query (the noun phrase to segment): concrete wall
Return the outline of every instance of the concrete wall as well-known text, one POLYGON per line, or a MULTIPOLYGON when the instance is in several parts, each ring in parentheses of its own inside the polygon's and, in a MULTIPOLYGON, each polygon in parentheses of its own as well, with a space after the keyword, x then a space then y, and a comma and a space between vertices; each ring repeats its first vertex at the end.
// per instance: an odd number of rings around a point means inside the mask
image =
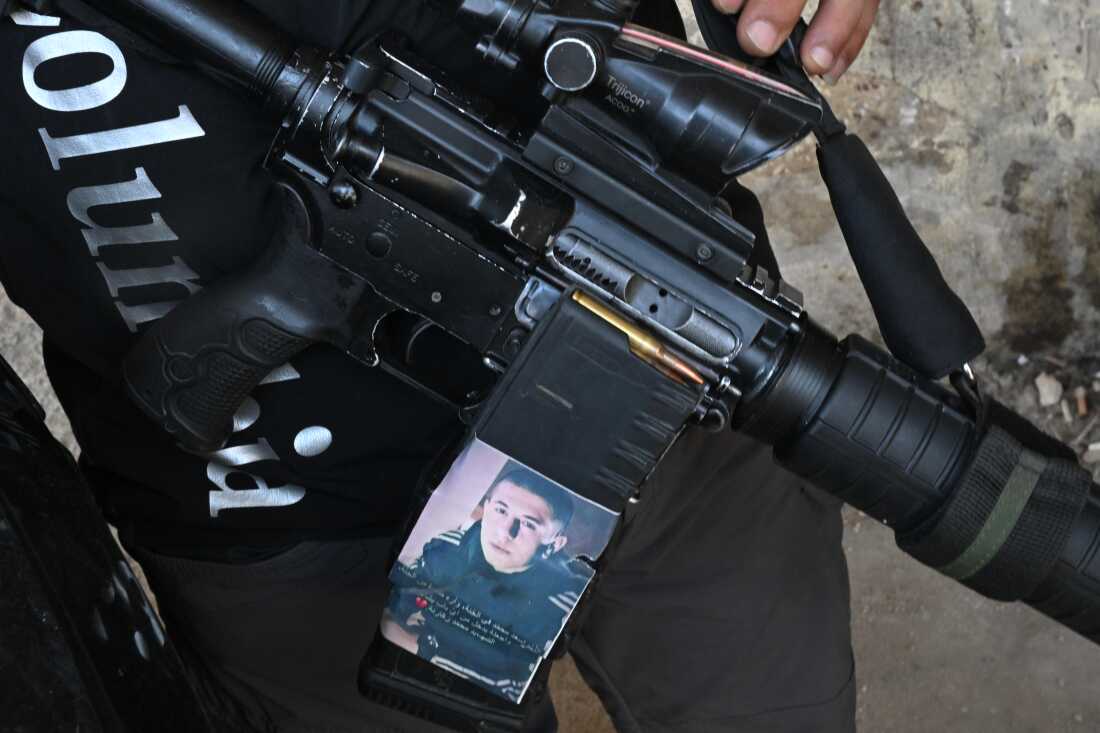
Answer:
MULTIPOLYGON (((1060 406, 1040 407, 1032 383, 1039 371, 1050 372, 1068 388, 1090 385, 1100 362, 1096 326, 1100 318, 1100 3, 1095 0, 884 0, 880 18, 864 56, 829 95, 838 111, 873 149, 947 277, 972 309, 990 341, 989 356, 979 364, 989 389, 1083 451, 1100 436, 1091 421, 1100 411, 1100 393, 1089 416, 1064 420, 1060 406)), ((1100 671, 1100 651, 1025 608, 991 603, 915 564, 894 548, 888 532, 853 512, 845 519, 853 589, 853 623, 860 690, 859 717, 863 731, 1071 731, 1100 729, 1100 705, 1092 681, 1100 671)), ((762 195, 786 278, 805 292, 808 309, 835 332, 874 334, 874 322, 835 224, 808 142, 745 180, 762 195)), ((49 408, 56 431, 65 428, 41 371, 35 327, 6 301, 0 300, 0 353, 13 362, 49 408)), ((556 677, 565 732, 610 730, 569 669, 562 667, 556 677)))
MULTIPOLYGON (((1080 354, 1092 350, 1088 336, 1100 313, 1100 40, 1100 3, 1078 0, 1068 2, 967 0, 914 1, 884 3, 872 40, 854 68, 829 95, 842 118, 872 147, 947 277, 970 306, 993 345, 1024 353, 1050 350, 1080 354)), ((787 276, 806 291, 807 301, 819 318, 835 328, 869 331, 873 324, 855 283, 817 175, 810 144, 750 178, 764 197, 787 276)))

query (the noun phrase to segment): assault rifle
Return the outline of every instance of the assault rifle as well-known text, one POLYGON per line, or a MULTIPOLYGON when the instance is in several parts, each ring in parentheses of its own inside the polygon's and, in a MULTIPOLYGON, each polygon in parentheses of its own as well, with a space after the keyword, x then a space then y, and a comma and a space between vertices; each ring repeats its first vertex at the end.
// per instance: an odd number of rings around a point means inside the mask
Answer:
POLYGON ((967 364, 985 345, 967 309, 945 282, 866 147, 839 122, 798 65, 797 35, 766 63, 738 60, 731 24, 702 0, 695 5, 706 38, 730 56, 713 54, 632 24, 633 0, 458 0, 456 18, 477 34, 485 70, 529 90, 520 104, 498 105, 452 84, 397 39, 382 37, 347 59, 297 45, 242 5, 211 0, 94 0, 91 4, 259 98, 277 126, 266 164, 286 190, 285 231, 246 275, 205 288, 148 330, 124 366, 128 390, 145 412, 192 450, 213 450, 223 443, 238 405, 264 375, 313 342, 330 342, 367 365, 379 366, 473 417, 555 308, 572 301, 608 325, 638 358, 696 395, 691 418, 718 430, 728 425, 773 445, 778 462, 895 529, 902 549, 992 598, 1025 601, 1094 640, 1100 632, 1100 567, 1092 550, 1100 536, 1100 494, 1070 451, 981 394, 967 364), (811 132, 818 138, 822 172, 847 242, 892 355, 854 335, 840 341, 809 319, 797 291, 751 262, 754 238, 719 195, 731 179, 772 158, 811 132), (442 337, 456 343, 444 370, 425 356, 442 337))

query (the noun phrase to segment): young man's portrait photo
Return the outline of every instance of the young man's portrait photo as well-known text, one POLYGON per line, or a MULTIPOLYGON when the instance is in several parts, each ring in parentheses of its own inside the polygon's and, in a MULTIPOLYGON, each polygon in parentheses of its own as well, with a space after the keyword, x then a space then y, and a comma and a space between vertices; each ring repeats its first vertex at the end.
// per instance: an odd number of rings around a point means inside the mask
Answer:
POLYGON ((475 439, 463 452, 430 500, 390 574, 394 587, 382 624, 383 635, 392 642, 446 670, 477 683, 513 701, 519 700, 543 656, 547 654, 595 572, 583 559, 599 556, 618 517, 475 439))

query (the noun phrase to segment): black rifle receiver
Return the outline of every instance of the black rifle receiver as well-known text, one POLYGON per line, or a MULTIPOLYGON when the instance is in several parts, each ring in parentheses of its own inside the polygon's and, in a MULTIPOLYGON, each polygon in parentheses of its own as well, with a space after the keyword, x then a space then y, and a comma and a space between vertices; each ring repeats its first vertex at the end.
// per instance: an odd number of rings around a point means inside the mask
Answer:
POLYGON ((799 293, 747 265, 754 236, 726 212, 716 195, 730 178, 777 154, 809 132, 822 115, 819 103, 764 71, 708 55, 582 2, 550 13, 534 2, 517 20, 507 5, 462 4, 458 15, 468 23, 497 28, 481 45, 486 57, 511 70, 530 49, 545 46, 543 93, 535 125, 509 124, 484 112, 485 102, 445 86, 394 41, 379 41, 354 59, 336 60, 310 49, 298 49, 242 7, 217 2, 99 2, 103 8, 117 8, 142 28, 158 28, 163 40, 257 94, 280 124, 267 164, 286 185, 288 227, 282 237, 244 279, 208 288, 150 331, 126 363, 127 384, 142 408, 190 448, 212 449, 222 445, 238 403, 267 372, 313 341, 328 341, 368 364, 378 364, 455 404, 483 398, 482 390, 448 390, 415 372, 415 351, 402 334, 423 334, 420 317, 450 333, 498 371, 505 369, 546 308, 568 286, 580 287, 660 335, 669 348, 711 381, 713 409, 728 412, 738 392, 756 392, 804 327, 799 293))

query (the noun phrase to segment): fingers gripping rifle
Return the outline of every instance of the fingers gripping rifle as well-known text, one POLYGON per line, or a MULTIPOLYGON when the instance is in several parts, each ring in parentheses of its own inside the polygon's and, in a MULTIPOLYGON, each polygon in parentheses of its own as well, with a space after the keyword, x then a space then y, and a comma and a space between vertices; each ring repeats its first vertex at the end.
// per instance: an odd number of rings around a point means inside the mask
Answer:
MULTIPOLYGON (((728 424, 771 443, 782 464, 891 526, 905 551, 993 598, 1022 599, 1093 639, 1100 631, 1100 569, 1093 551, 1100 533, 1100 495, 1067 449, 980 394, 965 364, 985 347, 974 320, 947 285, 868 150, 838 122, 798 66, 795 39, 762 66, 713 55, 629 23, 632 6, 607 0, 516 1, 462 0, 458 19, 482 35, 478 48, 488 69, 526 80, 541 92, 515 120, 497 115, 480 100, 449 86, 398 42, 382 39, 347 59, 296 46, 242 6, 205 0, 96 0, 96 5, 257 96, 279 126, 266 163, 286 191, 287 225, 284 234, 245 278, 213 284, 148 329, 124 367, 128 389, 144 410, 186 445, 201 450, 221 446, 240 400, 271 369, 316 340, 332 343, 463 409, 475 409, 496 373, 504 372, 554 302, 566 294, 589 303, 630 336, 633 352, 673 377, 703 385, 697 419, 718 428, 728 424), (754 239, 717 196, 730 179, 775 156, 812 131, 818 136, 822 171, 848 244, 894 358, 855 334, 840 342, 808 318, 798 292, 748 263, 754 239), (472 377, 446 382, 417 345, 432 332, 462 343, 472 368, 441 370, 472 377), (955 392, 933 380, 951 374, 955 392)), ((734 53, 729 21, 700 0, 695 9, 712 44, 734 53)))

